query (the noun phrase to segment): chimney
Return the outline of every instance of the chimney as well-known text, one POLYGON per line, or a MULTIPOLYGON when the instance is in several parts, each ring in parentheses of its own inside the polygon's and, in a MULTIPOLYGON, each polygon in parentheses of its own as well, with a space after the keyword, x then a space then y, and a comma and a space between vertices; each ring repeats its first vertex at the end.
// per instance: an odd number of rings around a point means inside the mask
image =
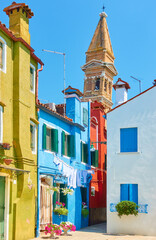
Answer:
POLYGON ((66 102, 66 116, 74 120, 72 121, 78 123, 80 124, 81 118, 80 120, 81 110, 81 99, 80 99, 83 95, 78 89, 74 88, 73 89, 70 85, 69 87, 65 89, 65 93, 64 91, 61 91, 65 94, 66 102))
POLYGON ((128 99, 128 89, 130 89, 130 87, 128 83, 124 81, 120 78, 118 80, 113 86, 116 92, 116 99, 115 106, 117 106, 127 101, 128 99))
POLYGON ((30 46, 30 41, 29 24, 29 19, 34 15, 30 8, 24 3, 19 3, 13 2, 10 6, 6 7, 3 11, 9 16, 9 28, 17 38, 21 38, 27 42, 30 46))
POLYGON ((153 85, 156 86, 156 78, 153 82, 153 85))

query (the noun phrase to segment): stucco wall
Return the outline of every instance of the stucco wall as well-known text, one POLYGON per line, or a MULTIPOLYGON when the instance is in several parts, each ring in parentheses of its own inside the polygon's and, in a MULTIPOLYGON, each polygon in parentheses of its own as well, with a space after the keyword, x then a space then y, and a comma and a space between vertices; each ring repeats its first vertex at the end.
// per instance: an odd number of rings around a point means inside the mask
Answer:
MULTIPOLYGON (((44 151, 42 146, 43 136, 43 124, 53 127, 58 130, 58 151, 57 156, 66 163, 77 169, 83 170, 88 169, 87 165, 81 163, 81 149, 80 144, 81 140, 90 145, 90 143, 88 139, 89 129, 90 128, 86 127, 84 132, 81 131, 79 127, 73 126, 48 113, 40 109, 39 114, 39 133, 38 140, 39 138, 38 159, 38 170, 39 176, 43 174, 50 174, 55 173, 55 170, 58 171, 58 169, 54 163, 53 164, 54 155, 53 153, 45 150, 44 151), (62 156, 61 151, 61 134, 63 130, 70 134, 75 135, 75 158, 71 158, 64 156, 62 156)), ((81 210, 82 200, 80 187, 76 187, 72 196, 68 195, 68 208, 69 214, 68 212, 67 220, 75 224, 77 229, 79 229, 88 225, 88 217, 83 223, 81 215, 81 210)), ((40 188, 38 184, 38 213, 39 215, 40 201, 39 203, 40 195, 40 188)), ((89 206, 89 184, 87 190, 87 203, 89 206)), ((89 103, 82 103, 82 106, 85 106, 89 110, 89 103)), ((75 101, 73 101, 73 108, 81 106, 78 104, 74 104, 75 101)), ((38 223, 38 236, 39 234, 39 221, 38 223)), ((71 100, 67 103, 71 104, 71 100)), ((79 117, 83 116, 80 113, 79 117)), ((80 108, 81 112, 84 111, 80 108)), ((76 115, 76 108, 75 111, 76 115)), ((81 122, 82 124, 82 119, 81 122)), ((39 177, 38 180, 39 182, 39 177)))
POLYGON ((116 109, 108 114, 107 122, 108 130, 108 143, 107 147, 108 153, 107 186, 107 222, 108 220, 107 228, 107 232, 113 234, 119 233, 128 234, 156 235, 156 176, 155 172, 156 166, 156 162, 155 158, 156 154, 156 149, 155 145, 156 141, 156 109, 155 105, 156 101, 156 86, 138 97, 116 109), (148 214, 143 213, 139 213, 138 216, 125 216, 120 219, 117 215, 117 213, 110 213, 110 203, 118 203, 120 200, 120 185, 125 183, 138 184, 138 204, 148 204, 148 214), (138 152, 134 153, 120 153, 120 128, 130 128, 133 127, 138 127, 138 152))
MULTIPOLYGON (((35 198, 37 195, 37 154, 32 154, 30 146, 30 118, 37 119, 35 100, 35 94, 32 94, 30 90, 30 62, 32 62, 37 69, 37 62, 31 59, 29 50, 21 43, 17 42, 15 43, 0 30, 0 35, 6 42, 6 73, 0 71, 0 101, 5 104, 3 115, 3 142, 9 143, 12 146, 10 150, 0 150, 0 156, 6 155, 10 159, 12 159, 12 164, 9 166, 13 168, 18 168, 30 171, 30 176, 33 186, 31 190, 28 187, 28 174, 18 174, 18 176, 11 171, 1 169, 0 174, 4 173, 11 177, 10 178, 9 207, 8 211, 9 219, 9 223, 8 240, 19 239, 23 240, 34 237, 35 229, 35 198), (14 184, 12 179, 16 179, 16 184, 14 184)), ((5 164, 1 160, 1 164, 5 164)))

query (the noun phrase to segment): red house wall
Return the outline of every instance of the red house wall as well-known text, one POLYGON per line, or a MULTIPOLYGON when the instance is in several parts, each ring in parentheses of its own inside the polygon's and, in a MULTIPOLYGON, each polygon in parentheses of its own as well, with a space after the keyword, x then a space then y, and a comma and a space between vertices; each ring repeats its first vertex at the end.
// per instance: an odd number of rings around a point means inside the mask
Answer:
MULTIPOLYGON (((96 173, 92 175, 92 180, 90 186, 90 208, 106 208, 106 175, 107 173, 105 169, 105 156, 107 153, 107 145, 98 143, 99 159, 99 161, 98 168, 92 168, 95 172, 96 173), (91 187, 95 187, 95 196, 91 196, 91 187)), ((106 131, 106 120, 103 116, 105 115, 104 108, 101 103, 95 102, 91 104, 91 134, 90 139, 91 137, 91 142, 96 142, 96 141, 100 142, 102 141, 103 142, 107 140, 106 131), (97 126, 98 128, 98 137, 97 134, 97 126)), ((97 145, 98 144, 94 143, 94 148, 97 149, 97 145)))

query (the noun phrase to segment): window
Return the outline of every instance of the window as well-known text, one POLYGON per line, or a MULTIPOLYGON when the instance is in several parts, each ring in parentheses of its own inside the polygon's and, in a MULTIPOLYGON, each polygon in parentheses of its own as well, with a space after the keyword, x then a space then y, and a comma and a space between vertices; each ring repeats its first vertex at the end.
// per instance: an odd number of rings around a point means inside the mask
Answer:
POLYGON ((107 80, 105 80, 104 87, 104 91, 108 92, 107 91, 107 80))
POLYGON ((62 191, 61 190, 62 188, 66 188, 68 186, 65 184, 54 183, 53 186, 55 187, 56 186, 60 188, 60 191, 58 192, 55 191, 53 194, 53 208, 57 207, 56 206, 56 201, 60 202, 65 203, 65 207, 67 208, 68 206, 67 195, 64 195, 62 191))
POLYGON ((94 197, 95 197, 95 187, 91 186, 91 196, 94 197))
POLYGON ((121 184, 120 187, 120 201, 131 201, 136 203, 137 205, 138 203, 138 184, 121 184))
POLYGON ((85 143, 81 141, 81 161, 85 163, 88 163, 88 144, 85 144, 85 143))
POLYGON ((95 167, 98 167, 98 150, 94 150, 96 151, 91 152, 91 165, 95 167))
POLYGON ((105 154, 105 170, 107 170, 107 154, 105 154))
POLYGON ((43 149, 45 150, 52 151, 58 153, 58 130, 53 128, 51 128, 45 124, 43 124, 43 149))
POLYGON ((111 94, 111 90, 112 86, 111 88, 111 83, 109 83, 109 94, 111 94))
POLYGON ((0 37, 0 70, 6 73, 6 44, 5 40, 0 37))
POLYGON ((75 137, 74 135, 70 135, 66 133, 63 131, 62 132, 62 155, 64 155, 70 157, 75 157, 75 137))
POLYGON ((4 142, 3 141, 3 109, 1 105, 0 107, 0 143, 4 142))
POLYGON ((32 152, 32 153, 36 154, 36 144, 37 146, 36 141, 36 127, 35 123, 31 122, 30 123, 30 145, 32 152))
POLYGON ((88 110, 84 108, 83 109, 83 124, 87 126, 88 126, 88 110))
POLYGON ((32 64, 30 67, 30 89, 34 94, 35 92, 35 68, 32 64))
POLYGON ((120 129, 120 152, 136 152, 138 151, 137 140, 137 128, 122 128, 124 129, 120 129))
POLYGON ((83 187, 79 188, 81 189, 81 193, 82 201, 83 202, 87 203, 87 188, 83 187))
POLYGON ((46 129, 46 149, 51 151, 51 129, 47 128, 46 129))
POLYGON ((95 89, 93 90, 99 90, 100 88, 100 79, 99 77, 96 81, 95 85, 95 89))

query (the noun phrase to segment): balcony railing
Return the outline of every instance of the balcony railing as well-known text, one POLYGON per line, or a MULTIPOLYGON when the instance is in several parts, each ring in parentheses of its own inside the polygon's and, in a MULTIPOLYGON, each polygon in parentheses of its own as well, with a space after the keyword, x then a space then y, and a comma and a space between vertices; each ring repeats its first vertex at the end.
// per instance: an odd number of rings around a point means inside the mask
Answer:
MULTIPOLYGON (((139 204, 138 207, 138 213, 143 213, 148 214, 148 209, 147 211, 148 204, 139 204)), ((116 207, 117 204, 111 203, 110 206, 110 212, 117 212, 116 207)))

